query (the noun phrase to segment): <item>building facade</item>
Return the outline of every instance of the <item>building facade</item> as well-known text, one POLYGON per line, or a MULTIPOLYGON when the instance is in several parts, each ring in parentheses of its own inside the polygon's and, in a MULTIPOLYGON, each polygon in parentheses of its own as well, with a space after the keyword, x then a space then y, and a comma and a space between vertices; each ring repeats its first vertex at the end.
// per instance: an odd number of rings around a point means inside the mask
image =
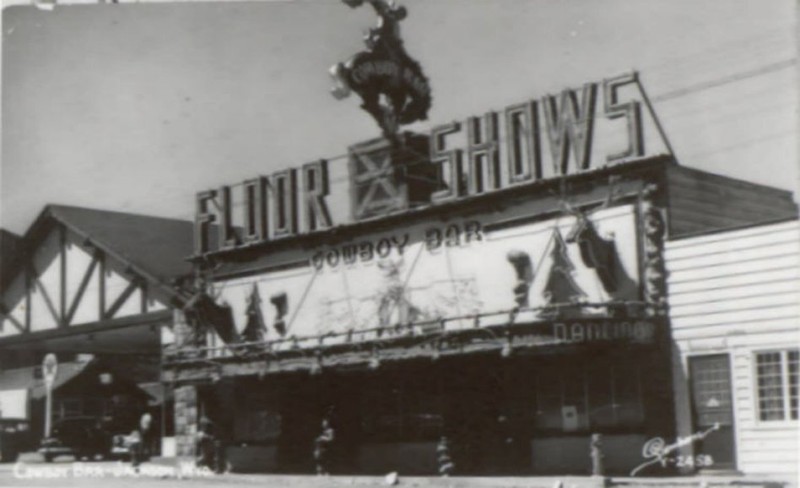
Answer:
MULTIPOLYGON (((685 430, 685 417, 676 410, 672 355, 675 349, 669 314, 665 243, 685 235, 798 216, 791 193, 681 167, 675 160, 634 72, 466 119, 434 127, 427 135, 405 133, 350 146, 346 166, 321 160, 197 194, 194 257, 199 285, 175 326, 175 341, 165 350, 164 379, 175 387, 176 431, 179 455, 191 454, 201 418, 212 421, 235 469, 313 473, 315 444, 325 419, 336 433, 329 460, 333 472, 433 474, 449 459, 461 474, 608 474, 663 475, 687 469, 688 457, 669 447, 669 440, 685 430)), ((731 430, 715 424, 715 429, 680 442, 724 443, 731 430)), ((718 466, 734 467, 717 454, 718 466)))
MULTIPOLYGON (((446 437, 457 470, 463 474, 590 474, 594 469, 593 447, 603 453, 602 473, 660 475, 679 472, 678 461, 652 464, 642 450, 652 439, 672 439, 677 435, 671 355, 674 346, 668 313, 664 246, 667 241, 689 232, 797 214, 789 193, 680 167, 669 156, 656 156, 521 184, 441 204, 424 205, 350 224, 246 245, 242 239, 252 224, 225 231, 228 220, 223 209, 220 248, 196 255, 195 262, 205 270, 208 308, 186 308, 185 325, 165 359, 165 379, 176 386, 176 426, 179 454, 191 454, 199 418, 211 418, 235 469, 287 472, 313 472, 313 444, 323 418, 331 419, 336 432, 335 473, 436 474, 437 448, 446 437), (770 209, 753 204, 767 199, 770 209)), ((198 223, 208 223, 206 201, 227 196, 225 190, 199 196, 198 223)), ((202 234, 195 241, 203 250, 202 234)))
POLYGON ((44 431, 45 389, 41 366, 43 357, 52 352, 58 359, 58 373, 53 384, 53 421, 82 416, 111 419, 121 430, 131 431, 145 411, 156 417, 159 437, 166 439, 164 453, 173 452, 171 393, 160 383, 160 357, 163 342, 171 342, 174 309, 180 310, 188 292, 183 291, 184 282, 191 281, 192 266, 183 259, 191 250, 192 222, 49 204, 19 240, 16 253, 3 263, 3 275, 0 285, 0 419, 16 419, 30 426, 30 446, 37 447, 44 431))
POLYGON ((798 466, 798 387, 798 360, 800 337, 800 228, 796 219, 784 221, 713 233, 701 233, 668 242, 666 248, 669 289, 670 318, 674 341, 675 399, 678 435, 684 436, 719 425, 718 429, 703 442, 685 448, 687 456, 710 455, 716 464, 750 474, 771 475, 797 484, 798 466))

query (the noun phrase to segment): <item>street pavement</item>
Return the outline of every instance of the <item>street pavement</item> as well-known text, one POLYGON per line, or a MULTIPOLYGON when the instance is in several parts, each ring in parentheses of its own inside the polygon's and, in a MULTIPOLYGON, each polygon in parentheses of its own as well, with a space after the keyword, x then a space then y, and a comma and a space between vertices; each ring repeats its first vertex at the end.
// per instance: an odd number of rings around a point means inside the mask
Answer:
MULTIPOLYGON (((97 488, 119 488, 148 486, 161 487, 181 486, 187 488, 239 487, 256 486, 263 488, 373 488, 390 486, 390 478, 374 476, 339 476, 321 477, 304 475, 230 474, 217 475, 206 469, 197 469, 192 463, 169 459, 143 464, 136 471, 128 462, 110 461, 76 462, 70 457, 62 457, 46 464, 38 454, 25 454, 15 463, 0 464, 0 487, 97 488)), ((622 488, 692 488, 744 486, 755 487, 770 487, 764 483, 740 478, 724 477, 705 478, 701 477, 678 478, 612 479, 597 477, 519 477, 508 478, 486 477, 443 478, 435 477, 400 477, 396 480, 398 487, 467 488, 606 488, 613 485, 622 488)))
MULTIPOLYGON (((116 461, 76 462, 68 457, 62 457, 51 463, 47 463, 29 456, 24 456, 15 464, 0 464, 0 487, 65 487, 98 488, 154 486, 160 487, 181 486, 188 488, 205 488, 235 486, 256 486, 264 488, 374 488, 391 486, 385 477, 355 476, 339 476, 321 477, 305 475, 229 474, 217 475, 206 469, 197 469, 189 463, 143 463, 137 471, 127 462, 116 461)), ((539 478, 534 483, 531 478, 505 478, 501 480, 496 478, 450 478, 422 477, 408 478, 398 477, 397 486, 410 487, 462 488, 480 487, 484 488, 497 487, 552 488, 557 485, 555 480, 539 478)), ((564 488, 599 488, 603 483, 589 482, 590 478, 576 478, 577 483, 563 484, 564 488)))

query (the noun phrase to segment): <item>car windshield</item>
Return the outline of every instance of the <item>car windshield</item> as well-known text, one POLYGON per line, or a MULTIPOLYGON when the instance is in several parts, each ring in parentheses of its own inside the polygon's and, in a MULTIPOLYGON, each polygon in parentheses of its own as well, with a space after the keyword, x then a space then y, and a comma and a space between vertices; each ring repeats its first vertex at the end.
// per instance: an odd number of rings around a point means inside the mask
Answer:
POLYGON ((55 434, 68 434, 84 430, 94 426, 96 422, 96 420, 92 418, 77 418, 73 419, 66 419, 58 422, 54 425, 53 432, 55 434))

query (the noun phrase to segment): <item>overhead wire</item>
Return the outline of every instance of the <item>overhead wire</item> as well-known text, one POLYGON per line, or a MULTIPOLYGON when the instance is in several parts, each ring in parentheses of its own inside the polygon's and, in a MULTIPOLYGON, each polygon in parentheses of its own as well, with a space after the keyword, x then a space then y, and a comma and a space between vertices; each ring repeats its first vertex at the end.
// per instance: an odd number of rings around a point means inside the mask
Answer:
MULTIPOLYGON (((755 68, 731 74, 723 77, 705 81, 693 85, 651 96, 652 102, 662 102, 672 100, 718 87, 780 71, 796 65, 797 57, 792 57, 755 68)), ((690 110, 684 110, 672 114, 671 117, 684 116, 700 112, 716 106, 725 105, 725 102, 720 102, 710 105, 694 107, 690 110)), ((400 166, 408 167, 428 163, 427 156, 412 158, 400 166)), ((351 157, 349 153, 344 153, 324 158, 320 158, 330 163, 347 160, 351 157)), ((349 181, 349 175, 330 179, 328 183, 341 183, 349 181)), ((232 188, 242 186, 245 182, 239 182, 226 185, 232 188)), ((507 136, 497 139, 498 145, 507 142, 507 136)), ((592 119, 605 118, 602 114, 591 115, 592 119)), ((180 215, 185 218, 194 218, 194 213, 180 215)), ((539 134, 546 133, 546 129, 541 128, 535 131, 539 134)), ((234 207, 241 206, 244 202, 233 202, 234 207)), ((525 132, 531 130, 526 128, 525 132)))
POLYGON ((708 156, 712 154, 717 154, 731 151, 731 150, 758 145, 769 141, 797 135, 796 131, 782 131, 784 132, 779 132, 753 139, 746 140, 720 148, 715 149, 711 151, 703 151, 695 153, 689 153, 685 156, 695 158, 701 156, 708 156))
MULTIPOLYGON (((711 106, 695 107, 672 114, 672 117, 686 116, 706 112, 710 107, 726 105, 723 101, 711 106)), ((394 166, 407 168, 430 163, 427 155, 419 155, 394 166)), ((752 72, 748 72, 744 75, 738 74, 726 77, 723 81, 715 80, 713 86, 718 86, 755 76, 752 72)), ((733 115, 760 113, 785 108, 785 104, 778 104, 754 110, 734 111, 733 115)), ((687 95, 695 91, 682 90, 681 95, 673 94, 662 95, 653 98, 661 101, 687 95)), ((547 134, 547 129, 540 128, 536 129, 525 128, 520 131, 529 136, 532 132, 538 135, 547 134)), ((339 177, 329 179, 329 183, 339 183, 348 182, 350 178, 347 174, 339 177)), ((792 65, 784 63, 769 66, 769 72, 792 65)), ((497 145, 501 146, 508 141, 508 136, 496 138, 497 145)), ((592 120, 605 119, 605 114, 597 113, 589 116, 592 120)), ((697 87, 697 91, 707 90, 712 86, 705 83, 697 87)), ((244 206, 244 202, 233 202, 232 207, 244 206)), ((241 186, 242 182, 228 186, 241 186)), ((727 118, 732 115, 728 114, 722 118, 727 118)), ((343 155, 338 157, 349 157, 349 155, 343 155)), ((707 118, 702 123, 708 123, 707 118)))

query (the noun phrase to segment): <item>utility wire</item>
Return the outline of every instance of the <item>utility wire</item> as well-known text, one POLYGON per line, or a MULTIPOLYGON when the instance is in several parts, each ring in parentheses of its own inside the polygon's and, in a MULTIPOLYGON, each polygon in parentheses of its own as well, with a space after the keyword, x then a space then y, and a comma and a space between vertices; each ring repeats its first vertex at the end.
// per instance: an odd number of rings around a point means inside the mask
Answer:
POLYGON ((761 67, 734 74, 721 78, 700 83, 687 87, 679 89, 656 96, 651 99, 655 102, 668 100, 686 95, 703 91, 730 83, 735 82, 792 67, 797 63, 797 57, 792 58, 769 64, 761 67))
MULTIPOLYGON (((672 100, 725 85, 783 70, 796 65, 797 58, 793 57, 756 68, 707 81, 650 97, 652 102, 660 102, 672 100)), ((428 163, 427 159, 421 158, 413 158, 402 165, 406 167, 428 163)), ((332 162, 349 159, 350 153, 345 153, 322 159, 332 162)), ((698 113, 709 107, 699 109, 676 112, 673 116, 698 113)), ((329 183, 339 183, 349 181, 348 176, 331 179, 329 183)), ((227 186, 234 187, 242 186, 244 182, 237 182, 227 186)), ((507 142, 507 138, 498 138, 498 145, 507 142)), ((233 207, 242 206, 243 202, 234 202, 233 207)), ((186 218, 194 218, 193 214, 181 214, 186 218)), ((600 115, 592 115, 594 119, 604 117, 600 115)), ((537 129, 539 134, 547 131, 543 129, 537 129)))

